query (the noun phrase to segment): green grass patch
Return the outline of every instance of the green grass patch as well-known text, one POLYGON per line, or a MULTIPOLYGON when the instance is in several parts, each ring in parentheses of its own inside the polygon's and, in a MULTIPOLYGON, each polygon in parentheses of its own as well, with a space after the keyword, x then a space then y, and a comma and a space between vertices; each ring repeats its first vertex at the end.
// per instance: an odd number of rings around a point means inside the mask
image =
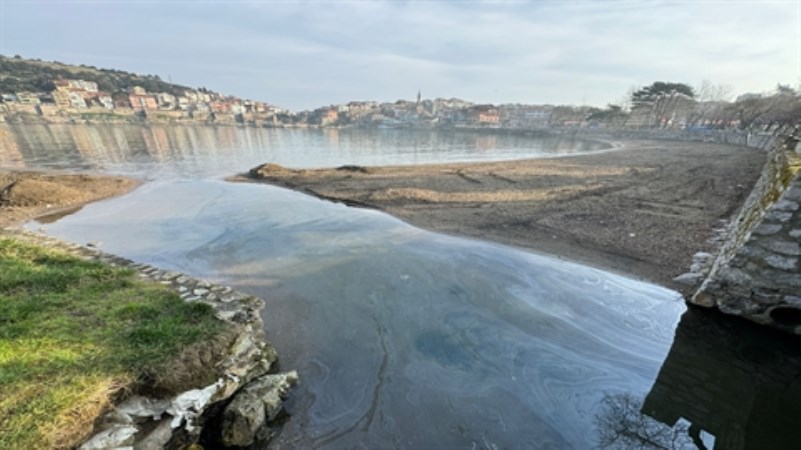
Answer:
POLYGON ((0 448, 67 448, 74 445, 91 430, 92 420, 121 389, 135 389, 135 381, 145 372, 164 363, 187 345, 212 337, 223 329, 221 323, 214 318, 212 308, 206 304, 184 302, 174 293, 162 286, 139 281, 133 271, 111 267, 98 262, 86 261, 58 250, 50 249, 3 237, 0 241, 0 448))

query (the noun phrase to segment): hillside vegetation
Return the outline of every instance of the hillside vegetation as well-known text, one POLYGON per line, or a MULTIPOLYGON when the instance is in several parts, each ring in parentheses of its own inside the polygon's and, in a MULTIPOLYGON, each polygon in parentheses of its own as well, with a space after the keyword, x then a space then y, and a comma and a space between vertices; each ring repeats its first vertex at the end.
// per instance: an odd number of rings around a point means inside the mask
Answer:
POLYGON ((180 95, 190 87, 165 82, 157 75, 141 75, 114 69, 104 69, 91 66, 66 64, 59 62, 51 62, 13 57, 0 56, 0 93, 12 93, 25 91, 38 92, 48 92, 55 89, 54 81, 60 79, 80 79, 96 82, 100 90, 111 93, 123 90, 133 86, 141 86, 149 92, 166 92, 176 95, 180 95))

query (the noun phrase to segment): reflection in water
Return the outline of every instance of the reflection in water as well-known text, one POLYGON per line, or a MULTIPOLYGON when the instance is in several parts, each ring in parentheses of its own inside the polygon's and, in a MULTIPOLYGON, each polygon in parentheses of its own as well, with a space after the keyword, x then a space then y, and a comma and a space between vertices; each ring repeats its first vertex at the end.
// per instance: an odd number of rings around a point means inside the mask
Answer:
POLYGON ((22 154, 20 153, 18 145, 11 130, 6 127, 0 126, 0 167, 19 168, 25 167, 25 163, 22 154))
POLYGON ((601 402, 601 411, 595 416, 595 423, 598 433, 598 443, 600 448, 607 449, 676 449, 705 448, 704 442, 700 440, 700 436, 691 437, 690 427, 684 423, 679 423, 672 427, 662 423, 642 413, 642 402, 638 400, 631 394, 606 394, 601 402))
POLYGON ((675 341, 654 385, 644 402, 643 412, 665 424, 672 425, 682 418, 697 428, 715 436, 715 449, 798 448, 798 437, 795 428, 801 415, 801 343, 796 336, 787 336, 744 321, 724 319, 711 311, 692 309, 685 313, 677 329, 675 341))
POLYGON ((500 246, 424 232, 376 211, 356 210, 274 187, 209 181, 174 181, 149 183, 125 197, 85 207, 81 212, 48 226, 49 233, 77 242, 100 241, 106 251, 231 285, 266 299, 263 316, 268 337, 280 351, 282 367, 299 370, 302 381, 287 404, 292 417, 272 444, 284 448, 588 448, 595 444, 593 420, 605 392, 624 392, 642 398, 652 384, 668 350, 679 315, 685 308, 675 292, 588 268, 500 246))
POLYGON ((37 125, 0 125, 0 167, 14 167, 23 164, 30 168, 49 168, 111 172, 141 177, 147 179, 214 177, 235 174, 265 162, 273 162, 292 167, 331 167, 346 164, 372 165, 409 164, 456 161, 518 159, 603 150, 610 146, 599 142, 552 138, 547 139, 513 135, 438 131, 331 129, 271 129, 223 127, 167 126, 37 125))
POLYGON ((796 429, 801 412, 801 343, 798 337, 781 334, 741 320, 724 317, 712 311, 692 307, 683 315, 676 332, 675 340, 651 390, 642 402, 628 394, 606 395, 595 421, 601 448, 711 448, 723 450, 754 449, 786 449, 799 447, 796 429))

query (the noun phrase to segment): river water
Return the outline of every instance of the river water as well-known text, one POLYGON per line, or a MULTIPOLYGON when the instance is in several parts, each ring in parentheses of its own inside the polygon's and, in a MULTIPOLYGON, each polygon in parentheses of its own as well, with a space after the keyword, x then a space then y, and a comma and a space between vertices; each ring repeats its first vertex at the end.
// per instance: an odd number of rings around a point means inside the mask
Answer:
POLYGON ((268 303, 262 315, 268 337, 280 351, 282 369, 297 369, 302 380, 286 406, 291 416, 270 446, 279 448, 591 448, 612 440, 620 447, 647 447, 646 442, 682 448, 716 444, 720 448, 753 448, 755 443, 789 443, 793 432, 786 417, 799 417, 801 353, 796 341, 686 307, 677 292, 553 258, 504 246, 423 231, 379 212, 345 207, 272 186, 228 183, 219 179, 268 161, 294 167, 308 167, 508 159, 603 150, 601 143, 538 140, 528 137, 466 133, 338 130, 271 130, 190 127, 0 126, 0 164, 6 167, 55 168, 135 175, 149 181, 129 195, 90 205, 53 223, 28 225, 77 243, 98 242, 105 251, 237 288, 263 298, 268 303))

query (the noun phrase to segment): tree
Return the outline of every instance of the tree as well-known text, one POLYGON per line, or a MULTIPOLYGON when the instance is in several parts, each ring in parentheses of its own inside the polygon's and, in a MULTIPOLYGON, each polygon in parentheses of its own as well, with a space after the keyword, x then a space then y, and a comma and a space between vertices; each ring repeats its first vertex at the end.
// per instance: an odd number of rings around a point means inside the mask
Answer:
POLYGON ((776 90, 776 94, 778 95, 789 96, 796 96, 797 94, 796 90, 794 89, 789 85, 777 84, 776 90))
POLYGON ((660 126, 666 126, 675 118, 673 117, 679 108, 693 101, 695 94, 693 88, 686 84, 682 83, 678 83, 657 81, 649 86, 646 86, 634 91, 631 95, 632 109, 646 110, 650 112, 652 125, 660 126))
POLYGON ((604 109, 593 108, 587 118, 588 121, 602 123, 608 126, 615 126, 620 127, 625 125, 629 115, 623 110, 622 106, 614 104, 608 104, 606 108, 604 109))
POLYGON ((728 121, 727 107, 732 95, 733 89, 731 85, 725 84, 717 84, 705 79, 694 90, 696 94, 695 98, 698 102, 693 109, 687 120, 687 127, 700 126, 706 126, 721 127, 725 126, 728 121))

